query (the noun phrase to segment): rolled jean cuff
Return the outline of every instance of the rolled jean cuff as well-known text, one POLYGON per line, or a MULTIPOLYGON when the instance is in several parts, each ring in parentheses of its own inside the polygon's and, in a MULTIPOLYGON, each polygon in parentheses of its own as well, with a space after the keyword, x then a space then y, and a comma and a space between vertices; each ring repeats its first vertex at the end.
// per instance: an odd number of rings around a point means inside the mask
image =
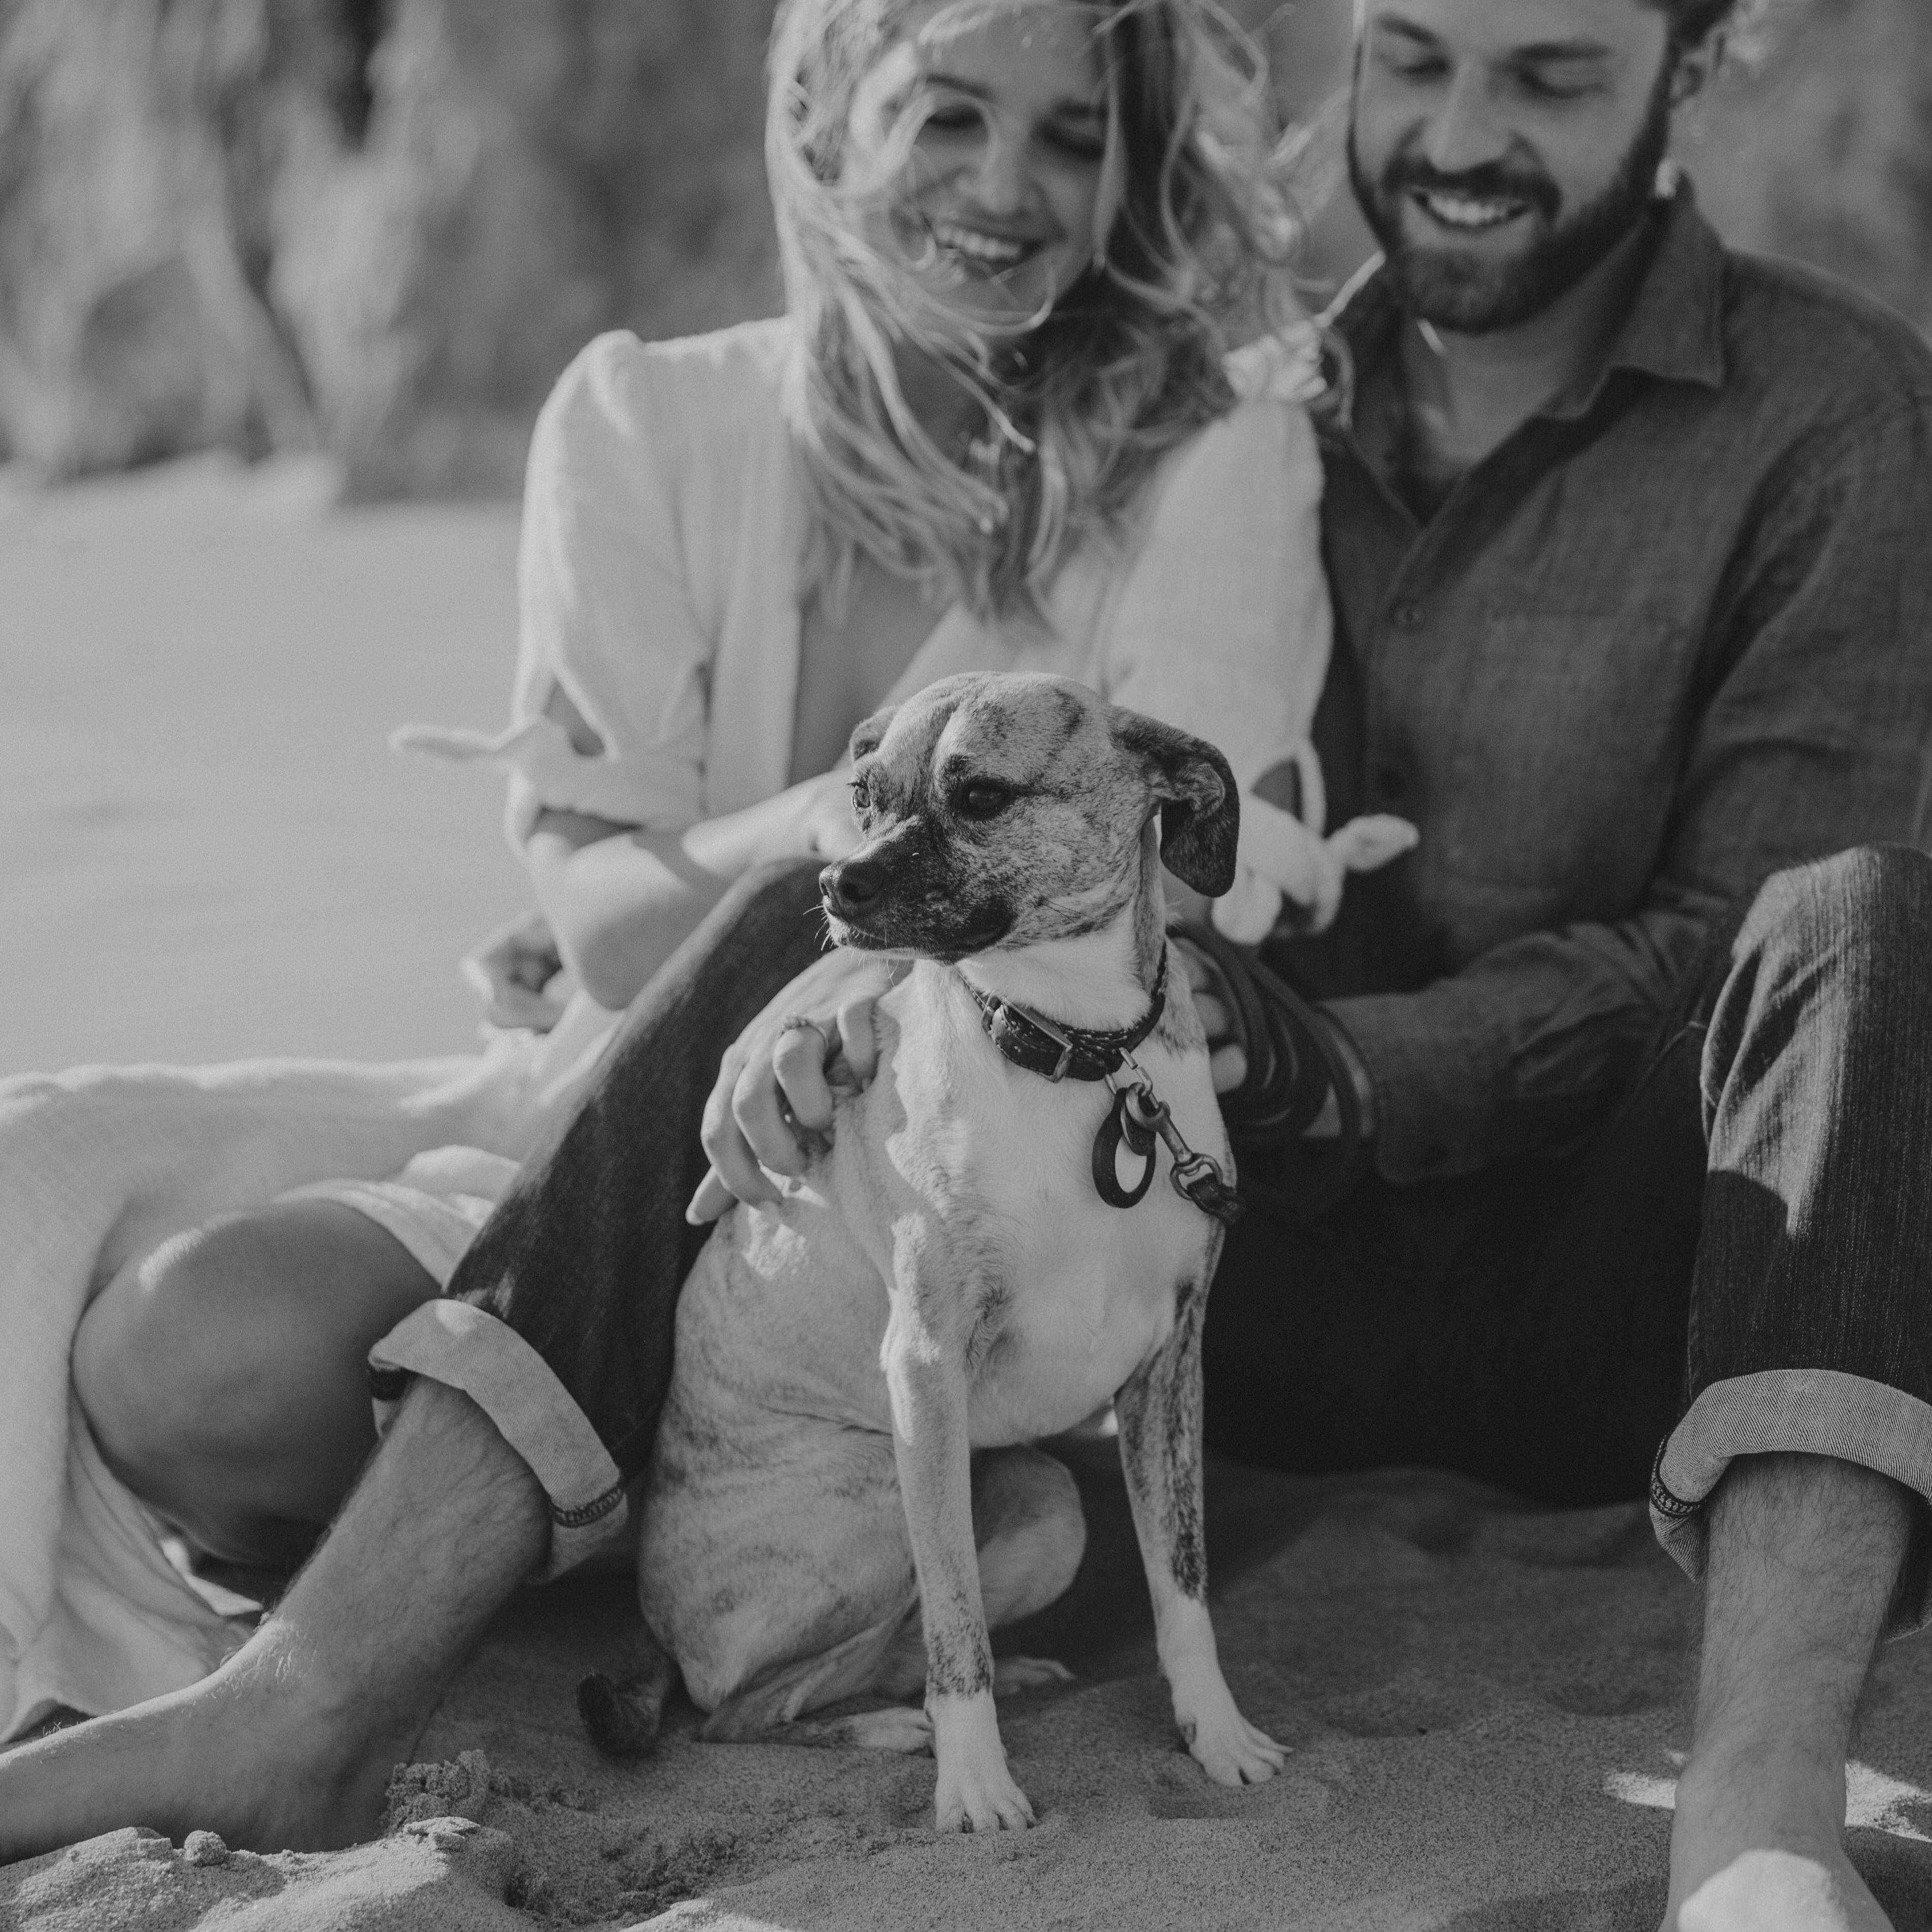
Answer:
POLYGON ((369 1354, 370 1382, 379 1432, 384 1429, 411 1376, 423 1376, 463 1391, 483 1410, 510 1448, 526 1462, 546 1492, 552 1528, 548 1562, 531 1580, 547 1582, 580 1564, 610 1542, 626 1525, 628 1506, 618 1468, 590 1424, 549 1365, 514 1329, 483 1310, 464 1301, 440 1298, 421 1305, 378 1342, 369 1354))
MULTIPOLYGON (((1886 1383, 1834 1370, 1785 1370, 1755 1372, 1719 1381, 1705 1388, 1661 1447, 1654 1466, 1649 1498, 1652 1524, 1660 1544, 1694 1580, 1702 1577, 1706 1558, 1707 1527, 1702 1505, 1734 1457, 1751 1454, 1796 1454, 1837 1458, 1889 1476, 1932 1508, 1932 1405, 1886 1383)), ((1909 1565, 1914 1575, 1894 1604, 1886 1634, 1904 1634, 1932 1621, 1924 1564, 1909 1565)))

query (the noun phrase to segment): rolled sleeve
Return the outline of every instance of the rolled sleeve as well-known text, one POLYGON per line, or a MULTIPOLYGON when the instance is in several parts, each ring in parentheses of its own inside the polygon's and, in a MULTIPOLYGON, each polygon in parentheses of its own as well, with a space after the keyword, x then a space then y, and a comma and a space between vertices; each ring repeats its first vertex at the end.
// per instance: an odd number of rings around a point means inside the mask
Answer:
POLYGON ((514 688, 508 831, 518 844, 545 808, 581 812, 654 830, 678 830, 703 816, 707 678, 712 646, 692 608, 674 502, 656 460, 650 352, 634 337, 619 332, 594 340, 559 380, 532 435, 519 562, 520 647, 514 688), (560 688, 596 735, 596 748, 584 750, 545 712, 560 688))

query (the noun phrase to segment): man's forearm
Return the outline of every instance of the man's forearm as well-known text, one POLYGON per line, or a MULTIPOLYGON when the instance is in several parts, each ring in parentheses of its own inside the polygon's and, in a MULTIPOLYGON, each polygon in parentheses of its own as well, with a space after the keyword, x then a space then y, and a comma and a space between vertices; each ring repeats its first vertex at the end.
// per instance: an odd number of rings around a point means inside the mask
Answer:
POLYGON ((1652 909, 1616 925, 1584 925, 1523 936, 1415 993, 1339 998, 1326 1006, 1359 1058, 1374 1096, 1376 1166, 1386 1178, 1400 1183, 1471 1172, 1498 1158, 1557 1154, 1588 1130, 1628 1079, 1702 951, 1711 922, 1708 910, 1652 909))

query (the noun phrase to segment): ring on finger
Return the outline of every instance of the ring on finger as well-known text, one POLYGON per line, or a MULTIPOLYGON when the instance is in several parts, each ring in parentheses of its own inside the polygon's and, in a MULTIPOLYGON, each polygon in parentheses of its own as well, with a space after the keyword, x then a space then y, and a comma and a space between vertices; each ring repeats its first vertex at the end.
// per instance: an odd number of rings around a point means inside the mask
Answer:
POLYGON ((828 1054, 832 1051, 834 1042, 826 1027, 818 1020, 800 1015, 790 1015, 782 1018, 780 1023, 779 1038, 799 1030, 808 1030, 816 1034, 820 1040, 824 1050, 828 1054))

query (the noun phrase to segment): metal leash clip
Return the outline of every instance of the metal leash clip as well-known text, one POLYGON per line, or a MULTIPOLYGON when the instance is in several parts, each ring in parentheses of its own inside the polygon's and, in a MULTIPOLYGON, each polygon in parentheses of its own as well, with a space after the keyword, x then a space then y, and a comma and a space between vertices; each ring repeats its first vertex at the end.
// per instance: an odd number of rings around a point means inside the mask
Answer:
POLYGON ((1231 1227, 1244 1211, 1238 1193, 1214 1158, 1194 1150, 1174 1122, 1169 1107, 1160 1099, 1147 1072, 1130 1054, 1123 1054, 1120 1067, 1105 1077, 1116 1096, 1096 1136, 1093 1159, 1094 1178, 1102 1198, 1116 1207, 1130 1208, 1144 1198, 1154 1178, 1155 1137, 1167 1147, 1173 1164, 1171 1178, 1177 1192, 1202 1211, 1231 1227), (1117 1149, 1123 1143, 1146 1163, 1138 1182, 1129 1189, 1120 1186, 1116 1167, 1117 1149))

